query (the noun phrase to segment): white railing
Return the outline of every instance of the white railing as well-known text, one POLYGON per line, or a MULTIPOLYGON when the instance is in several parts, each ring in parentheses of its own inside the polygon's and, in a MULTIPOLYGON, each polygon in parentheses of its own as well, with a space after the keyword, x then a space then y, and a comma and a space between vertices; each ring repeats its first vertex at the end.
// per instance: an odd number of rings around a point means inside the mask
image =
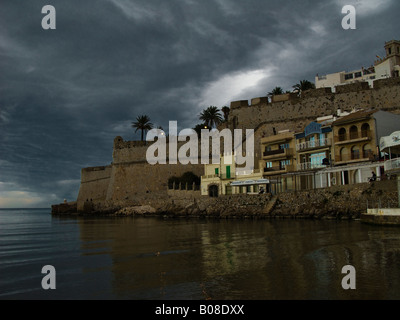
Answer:
POLYGON ((321 164, 313 163, 309 162, 307 163, 301 163, 297 165, 297 170, 300 171, 312 170, 315 169, 324 168, 325 166, 321 164))
POLYGON ((326 139, 317 140, 309 141, 304 142, 296 145, 296 150, 299 151, 315 148, 317 148, 331 145, 331 139, 326 138, 326 139))
POLYGON ((384 166, 385 171, 396 170, 400 170, 400 158, 396 158, 394 159, 390 159, 392 160, 385 161, 384 166))

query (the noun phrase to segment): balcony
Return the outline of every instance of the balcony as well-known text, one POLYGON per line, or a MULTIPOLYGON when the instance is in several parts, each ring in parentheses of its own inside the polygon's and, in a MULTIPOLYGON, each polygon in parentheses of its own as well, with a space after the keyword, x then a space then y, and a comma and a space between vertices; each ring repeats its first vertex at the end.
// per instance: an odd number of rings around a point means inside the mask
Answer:
POLYGON ((300 152, 309 150, 319 148, 327 147, 332 145, 332 140, 330 139, 320 139, 322 140, 307 141, 296 145, 296 151, 300 152))
POLYGON ((352 143, 362 141, 367 141, 372 139, 372 135, 371 131, 362 131, 361 133, 357 132, 354 132, 343 134, 338 135, 334 137, 334 140, 335 144, 341 144, 352 143))
POLYGON ((361 153, 359 152, 352 152, 351 154, 347 155, 335 156, 335 163, 348 162, 355 162, 366 161, 370 161, 374 160, 374 155, 372 151, 368 150, 361 153))
POLYGON ((225 173, 223 174, 204 175, 200 178, 205 179, 213 179, 218 178, 222 180, 236 179, 236 174, 230 173, 232 174, 227 174, 225 173))
POLYGON ((236 178, 236 175, 231 173, 232 174, 228 174, 224 173, 225 174, 220 174, 220 176, 219 176, 221 180, 227 180, 236 178))
POLYGON ((265 175, 266 174, 272 174, 281 173, 290 172, 294 171, 294 165, 287 165, 283 167, 281 166, 280 166, 265 168, 263 170, 265 175))
POLYGON ((309 162, 305 163, 301 163, 297 165, 297 171, 306 171, 320 169, 324 168, 327 166, 318 163, 314 163, 309 162))
POLYGON ((293 152, 291 148, 287 148, 289 149, 282 149, 267 151, 263 152, 263 159, 267 160, 268 159, 279 158, 283 158, 294 155, 293 154, 293 152))
POLYGON ((385 172, 396 171, 400 171, 400 158, 396 158, 394 159, 393 159, 385 161, 384 166, 384 168, 385 172))
POLYGON ((220 176, 216 174, 212 174, 214 175, 204 175, 200 178, 205 179, 210 179, 217 178, 220 176))

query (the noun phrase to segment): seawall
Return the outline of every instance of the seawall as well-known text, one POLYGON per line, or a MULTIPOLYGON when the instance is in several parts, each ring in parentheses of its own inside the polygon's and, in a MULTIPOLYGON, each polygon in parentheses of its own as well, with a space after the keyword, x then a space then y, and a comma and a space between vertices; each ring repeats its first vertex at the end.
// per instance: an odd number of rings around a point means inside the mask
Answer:
MULTIPOLYGON (((173 217, 235 219, 233 218, 259 219, 283 218, 300 219, 359 219, 363 213, 367 212, 368 208, 379 207, 398 207, 396 180, 385 181, 333 187, 329 188, 282 193, 275 196, 269 195, 250 195, 244 194, 224 196, 213 198, 206 196, 201 196, 199 191, 172 191, 161 194, 148 194, 144 196, 139 196, 130 201, 93 202, 86 203, 85 209, 81 214, 109 214, 117 216, 127 216, 131 215, 173 217)), ((57 214, 56 210, 52 213, 57 214)))

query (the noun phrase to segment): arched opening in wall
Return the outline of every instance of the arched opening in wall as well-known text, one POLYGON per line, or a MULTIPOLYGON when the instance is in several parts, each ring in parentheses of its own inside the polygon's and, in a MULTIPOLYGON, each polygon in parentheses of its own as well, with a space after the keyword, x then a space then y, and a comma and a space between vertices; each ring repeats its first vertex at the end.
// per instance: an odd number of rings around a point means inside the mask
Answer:
POLYGON ((350 129, 350 139, 357 139, 358 137, 358 130, 357 126, 352 126, 350 129))
POLYGON ((364 123, 361 128, 361 134, 363 138, 365 137, 369 137, 370 129, 370 127, 368 123, 364 123))
POLYGON ((353 146, 351 149, 351 160, 356 160, 360 159, 360 150, 359 146, 353 146))
POLYGON ((360 169, 358 169, 354 171, 353 175, 353 179, 354 183, 359 183, 363 182, 360 180, 362 179, 361 177, 361 173, 360 169))
POLYGON ((340 128, 338 132, 339 141, 345 141, 346 139, 346 129, 344 128, 340 128))
POLYGON ((373 159, 371 158, 373 158, 373 154, 371 144, 368 143, 363 146, 363 158, 373 159))
POLYGON ((348 149, 346 147, 342 147, 340 150, 340 161, 347 161, 348 159, 348 149))
POLYGON ((214 185, 210 185, 208 189, 209 197, 218 197, 218 194, 219 190, 218 185, 212 184, 214 185))

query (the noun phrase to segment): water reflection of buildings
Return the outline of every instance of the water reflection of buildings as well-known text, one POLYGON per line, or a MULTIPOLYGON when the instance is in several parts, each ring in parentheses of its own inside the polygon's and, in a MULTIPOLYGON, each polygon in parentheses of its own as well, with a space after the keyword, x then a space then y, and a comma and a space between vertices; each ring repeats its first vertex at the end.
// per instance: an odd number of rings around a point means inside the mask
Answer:
POLYGON ((396 290, 400 284, 399 268, 400 264, 400 236, 392 229, 380 229, 354 222, 306 221, 281 220, 277 221, 223 221, 173 220, 169 221, 148 218, 144 219, 118 219, 82 220, 80 224, 81 237, 86 254, 89 244, 93 250, 91 254, 110 255, 113 265, 107 266, 112 274, 112 289, 116 298, 127 299, 337 299, 365 299, 400 298, 396 290), (341 272, 342 267, 349 264, 357 269, 357 290, 344 291, 341 286, 341 281, 344 276, 341 272))

